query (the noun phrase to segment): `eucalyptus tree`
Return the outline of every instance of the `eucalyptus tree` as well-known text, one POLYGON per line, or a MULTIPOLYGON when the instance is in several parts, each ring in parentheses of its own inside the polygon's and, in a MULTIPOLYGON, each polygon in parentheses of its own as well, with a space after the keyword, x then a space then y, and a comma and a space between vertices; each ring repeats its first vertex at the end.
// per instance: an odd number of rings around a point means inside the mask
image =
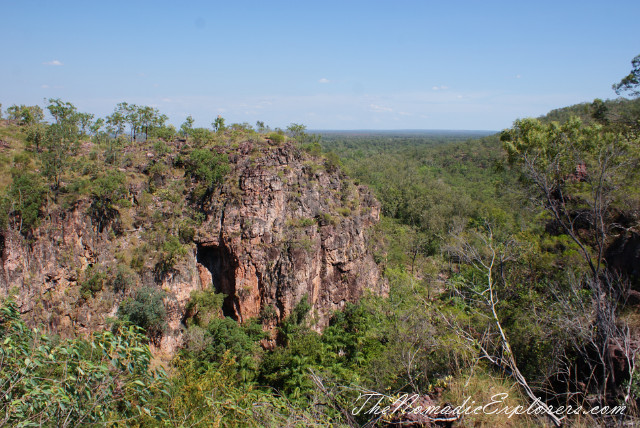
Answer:
POLYGON ((632 69, 628 75, 621 79, 621 81, 613 85, 612 87, 618 95, 624 92, 628 92, 631 96, 636 97, 640 96, 640 55, 638 55, 632 59, 632 69))
POLYGON ((106 117, 106 122, 108 126, 108 131, 113 134, 115 138, 124 132, 125 122, 125 118, 121 111, 115 110, 112 114, 106 117))
POLYGON ((51 187, 55 190, 60 187, 60 179, 66 165, 68 157, 74 153, 77 148, 79 135, 78 123, 79 121, 77 110, 75 106, 69 102, 64 102, 59 99, 49 99, 48 109, 55 122, 47 128, 46 135, 43 144, 44 149, 42 153, 43 175, 49 179, 51 187))
POLYGON ((61 123, 69 124, 77 122, 77 109, 72 103, 68 102, 64 102, 60 98, 56 99, 49 99, 47 109, 51 115, 55 120, 55 124, 63 124, 61 123))
MULTIPOLYGON (((575 117, 562 124, 555 122, 544 124, 535 119, 516 120, 512 129, 502 132, 502 138, 511 164, 518 167, 534 201, 549 214, 555 227, 573 242, 584 263, 582 269, 575 265, 577 277, 571 287, 586 290, 592 299, 587 312, 582 309, 566 315, 575 322, 567 322, 567 328, 573 328, 572 337, 576 338, 574 351, 579 353, 590 377, 588 383, 603 401, 607 391, 621 387, 621 379, 615 379, 615 365, 610 348, 612 343, 625 342, 623 322, 618 318, 619 303, 624 297, 626 283, 614 272, 609 269, 605 257, 605 252, 614 239, 624 228, 619 223, 619 214, 635 195, 632 183, 636 183, 639 159, 637 138, 623 132, 615 132, 599 124, 586 126, 575 117), (590 321, 586 323, 577 321, 585 317, 590 321)), ((566 296, 560 296, 561 301, 567 300, 566 296)))
POLYGON ((113 329, 91 333, 84 338, 68 339, 56 339, 43 334, 41 329, 29 328, 21 319, 17 305, 10 301, 0 302, 0 336, 4 339, 0 352, 0 425, 21 427, 40 426, 72 427, 96 425, 112 425, 115 418, 118 423, 127 425, 142 415, 160 418, 167 416, 153 398, 166 393, 167 377, 162 369, 153 369, 151 352, 141 329, 125 324, 116 325, 113 329))
POLYGON ((104 125, 106 120, 102 118, 98 118, 96 121, 91 124, 89 129, 94 136, 98 134, 104 125))
POLYGON ((190 114, 185 120, 185 122, 181 125, 180 130, 182 134, 186 137, 188 137, 191 133, 193 129, 194 120, 192 116, 190 114))
POLYGON ((218 115, 217 117, 212 124, 212 126, 215 132, 222 131, 225 129, 225 119, 218 115))
POLYGON ((143 132, 145 136, 145 141, 148 137, 149 132, 156 128, 160 128, 164 126, 164 125, 169 118, 165 115, 160 113, 158 109, 152 107, 146 106, 137 107, 137 112, 139 120, 139 124, 141 132, 143 132))
POLYGON ((36 105, 32 106, 20 105, 13 105, 6 109, 6 112, 9 120, 17 120, 20 125, 28 125, 37 124, 43 121, 44 117, 43 111, 40 107, 36 105))
POLYGON ((303 139, 305 136, 306 126, 302 124, 291 123, 287 128, 287 131, 290 137, 297 140, 299 139, 303 139))
POLYGON ((263 133, 268 131, 269 129, 269 127, 265 125, 265 122, 263 121, 256 121, 256 129, 259 133, 263 133))
POLYGON ((117 105, 117 110, 121 111, 125 121, 130 127, 130 133, 131 141, 135 141, 137 137, 137 133, 140 127, 141 123, 140 115, 137 104, 130 104, 123 102, 117 105))
POLYGON ((77 121, 78 125, 81 135, 85 136, 91 131, 94 115, 89 113, 77 113, 77 121))

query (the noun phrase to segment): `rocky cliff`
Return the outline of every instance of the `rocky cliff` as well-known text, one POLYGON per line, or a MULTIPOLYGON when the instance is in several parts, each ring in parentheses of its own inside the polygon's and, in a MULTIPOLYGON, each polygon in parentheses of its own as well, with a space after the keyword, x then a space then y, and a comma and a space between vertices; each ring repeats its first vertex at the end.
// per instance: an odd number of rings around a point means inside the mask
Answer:
POLYGON ((232 157, 235 167, 233 184, 222 188, 218 200, 207 209, 207 219, 196 235, 198 262, 211 273, 215 287, 228 296, 223 308, 226 315, 240 320, 257 316, 268 307, 281 320, 304 295, 308 297, 320 326, 325 325, 331 313, 348 302, 357 300, 367 288, 384 293, 384 287, 380 284, 378 268, 367 251, 365 232, 379 219, 379 205, 365 189, 356 186, 334 169, 305 160, 300 150, 288 145, 273 150, 256 148, 251 142, 240 146, 240 154, 232 157), (241 195, 238 199, 230 195, 230 187, 237 183, 241 195))
MULTIPOLYGON (((192 291, 211 288, 225 295, 222 313, 241 322, 259 316, 267 330, 285 318, 302 299, 308 299, 316 327, 320 329, 327 324, 332 312, 361 297, 366 290, 384 294, 387 290, 366 244, 367 232, 379 219, 379 205, 367 190, 355 184, 328 160, 307 154, 295 143, 276 143, 259 137, 247 141, 229 142, 206 148, 229 157, 230 171, 223 182, 200 199, 193 197, 195 184, 186 177, 179 158, 191 149, 185 141, 168 142, 163 150, 142 144, 123 149, 127 160, 118 170, 126 176, 127 193, 107 221, 98 221, 92 213, 92 199, 81 195, 70 199, 52 201, 44 205, 41 223, 27 236, 10 226, 1 234, 0 294, 14 295, 24 316, 29 320, 46 323, 52 331, 67 335, 106 328, 108 319, 117 315, 119 305, 139 288, 145 286, 162 290, 167 314, 167 326, 158 342, 163 351, 172 352, 180 345, 185 312, 192 291), (171 236, 180 236, 179 251, 171 253, 171 264, 160 272, 158 268, 166 243, 171 236)), ((82 148, 87 156, 96 150, 89 142, 82 148)))

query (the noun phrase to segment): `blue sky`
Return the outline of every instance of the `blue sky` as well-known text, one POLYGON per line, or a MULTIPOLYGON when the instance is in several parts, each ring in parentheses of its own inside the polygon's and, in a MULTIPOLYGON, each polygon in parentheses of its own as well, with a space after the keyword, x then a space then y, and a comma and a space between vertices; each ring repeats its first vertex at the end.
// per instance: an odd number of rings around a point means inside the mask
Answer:
POLYGON ((303 122, 311 129, 476 129, 497 130, 509 127, 516 118, 541 115, 554 108, 600 98, 616 98, 611 86, 631 70, 630 60, 640 52, 640 33, 636 30, 640 7, 639 1, 538 1, 534 2, 450 1, 208 1, 173 2, 155 1, 0 1, 0 27, 4 36, 0 58, 0 102, 5 110, 10 104, 44 104, 44 98, 60 98, 99 116, 110 114, 119 101, 155 106, 178 126, 191 113, 198 126, 208 126, 219 113, 230 123, 263 121, 273 127, 303 122))

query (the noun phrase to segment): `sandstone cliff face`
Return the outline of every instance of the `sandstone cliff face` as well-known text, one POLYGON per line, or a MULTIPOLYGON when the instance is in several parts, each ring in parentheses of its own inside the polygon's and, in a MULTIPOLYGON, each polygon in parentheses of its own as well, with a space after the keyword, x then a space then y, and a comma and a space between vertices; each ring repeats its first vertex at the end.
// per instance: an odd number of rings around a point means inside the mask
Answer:
POLYGON ((104 259, 111 254, 107 251, 108 240, 93 229, 89 216, 83 214, 84 205, 80 205, 67 212, 55 212, 34 232, 34 236, 27 240, 18 231, 8 230, 2 236, 0 267, 0 291, 3 296, 10 294, 15 297, 22 313, 31 321, 45 321, 52 330, 67 333, 103 328, 105 319, 103 315, 113 311, 113 296, 106 296, 100 301, 92 301, 83 306, 78 285, 81 274, 91 265, 108 262, 104 259))
POLYGON ((274 319, 282 320, 304 296, 308 296, 319 328, 326 325, 332 312, 361 297, 366 288, 380 294, 386 292, 377 267, 367 249, 366 232, 379 218, 379 205, 365 189, 356 187, 338 172, 305 161, 300 150, 290 145, 267 151, 246 143, 240 147, 240 154, 232 158, 235 163, 234 182, 222 188, 218 200, 208 208, 208 219, 198 232, 198 262, 208 268, 212 275, 214 285, 227 296, 223 309, 226 315, 242 320, 267 312, 273 314, 274 319), (241 196, 236 199, 231 194, 236 183, 241 196))
MULTIPOLYGON (((361 297, 366 289, 383 294, 388 291, 366 246, 366 232, 379 219, 379 205, 366 189, 357 186, 330 165, 319 164, 292 144, 274 145, 245 142, 234 148, 217 148, 230 154, 231 171, 226 181, 203 204, 204 220, 196 229, 192 243, 184 244, 187 250, 170 271, 159 277, 153 270, 152 254, 138 266, 135 284, 125 290, 116 290, 106 286, 87 295, 82 291, 89 272, 113 272, 118 263, 132 263, 132 254, 147 237, 147 229, 169 217, 164 198, 154 195, 144 210, 155 214, 144 220, 140 201, 151 184, 131 184, 129 196, 133 207, 120 210, 125 225, 119 229, 98 227, 88 214, 89 201, 80 199, 71 209, 53 208, 29 240, 13 229, 4 232, 0 238, 0 295, 15 295, 22 312, 28 320, 43 322, 54 332, 68 335, 106 328, 108 318, 116 316, 119 305, 137 286, 146 285, 164 290, 169 325, 159 344, 163 351, 171 353, 180 345, 185 309, 193 290, 212 288, 227 295, 222 313, 241 321, 260 316, 267 328, 271 328, 287 316, 301 299, 308 298, 318 330, 326 325, 332 312, 361 297)), ((189 185, 173 208, 188 204, 189 185)), ((161 178, 164 183, 183 179, 181 172, 161 178)))

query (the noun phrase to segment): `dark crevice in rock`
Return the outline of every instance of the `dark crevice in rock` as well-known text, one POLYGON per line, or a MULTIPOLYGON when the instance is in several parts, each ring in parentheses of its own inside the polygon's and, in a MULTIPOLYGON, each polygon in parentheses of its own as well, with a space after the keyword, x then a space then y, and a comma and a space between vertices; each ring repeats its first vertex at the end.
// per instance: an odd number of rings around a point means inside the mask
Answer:
POLYGON ((0 234, 0 259, 1 267, 4 273, 4 268, 6 257, 6 251, 5 238, 4 234, 0 234))
POLYGON ((212 277, 212 285, 217 293, 222 293, 226 295, 222 308, 224 316, 230 317, 236 320, 240 319, 239 303, 235 288, 235 272, 237 264, 233 255, 226 246, 207 245, 197 244, 197 262, 201 264, 208 269, 212 277))
POLYGON ((629 279, 631 286, 634 290, 640 290, 640 234, 634 231, 630 231, 620 235, 607 249, 605 253, 605 258, 610 269, 628 279, 629 279))

